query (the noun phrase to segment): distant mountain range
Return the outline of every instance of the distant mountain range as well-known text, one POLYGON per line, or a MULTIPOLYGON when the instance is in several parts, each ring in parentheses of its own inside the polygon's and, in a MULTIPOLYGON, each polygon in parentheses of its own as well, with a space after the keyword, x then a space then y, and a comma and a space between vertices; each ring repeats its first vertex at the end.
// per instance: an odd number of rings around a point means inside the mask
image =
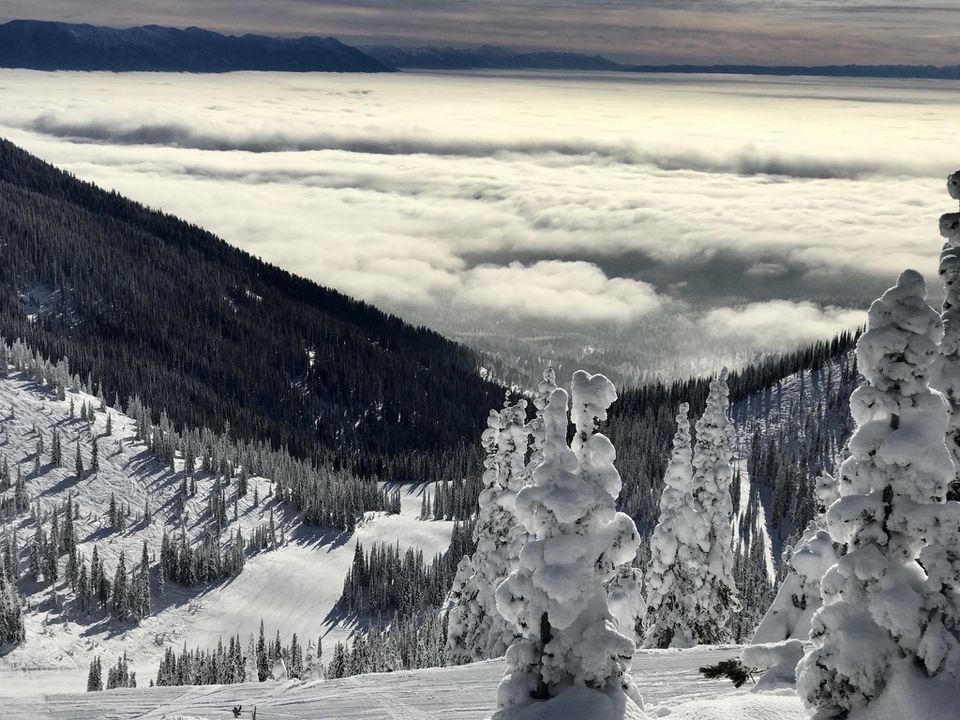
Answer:
POLYGON ((700 74, 734 74, 790 76, 922 78, 943 79, 960 79, 960 66, 876 65, 780 66, 734 64, 703 65, 683 64, 661 65, 634 65, 619 63, 599 55, 590 55, 568 52, 519 52, 504 48, 487 45, 471 48, 435 47, 402 47, 391 45, 359 46, 367 54, 384 64, 401 69, 445 70, 520 69, 700 74))
POLYGON ((248 70, 289 71, 382 72, 393 70, 355 48, 330 37, 283 38, 254 35, 231 36, 197 28, 178 29, 153 25, 123 29, 54 22, 15 20, 0 26, 0 66, 43 70, 221 72, 248 70))
POLYGON ((718 74, 781 76, 892 78, 960 79, 960 65, 948 66, 918 65, 837 65, 815 66, 770 66, 729 64, 704 66, 674 64, 676 65, 646 65, 620 66, 621 70, 630 72, 645 73, 718 74))
POLYGON ((486 45, 470 48, 436 47, 401 47, 393 45, 360 46, 364 52, 384 64, 398 68, 446 70, 505 69, 583 70, 588 71, 621 71, 624 66, 598 55, 589 55, 567 52, 519 52, 506 48, 486 45))
POLYGON ((0 67, 44 70, 218 72, 250 70, 302 72, 321 71, 348 72, 387 72, 399 69, 444 70, 543 70, 786 76, 960 79, 960 66, 900 65, 771 66, 738 64, 698 65, 688 64, 656 65, 634 65, 619 63, 602 56, 560 51, 523 52, 489 45, 461 48, 441 46, 403 47, 392 45, 351 46, 331 37, 286 38, 249 34, 234 37, 194 27, 181 29, 153 25, 123 29, 46 21, 16 20, 0 25, 0 67))

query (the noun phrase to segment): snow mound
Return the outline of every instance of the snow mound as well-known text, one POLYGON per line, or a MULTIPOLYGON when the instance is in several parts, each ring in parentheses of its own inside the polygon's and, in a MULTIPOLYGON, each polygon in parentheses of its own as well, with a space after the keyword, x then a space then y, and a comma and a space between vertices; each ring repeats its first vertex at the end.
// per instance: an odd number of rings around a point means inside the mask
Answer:
POLYGON ((761 644, 745 647, 742 655, 742 662, 749 667, 764 671, 753 690, 762 691, 793 687, 796 682, 796 668, 804 654, 804 647, 802 641, 795 639, 761 644))
POLYGON ((580 686, 571 688, 556 697, 544 702, 527 705, 517 712, 502 712, 492 716, 498 720, 578 720, 647 720, 647 717, 639 706, 622 692, 604 692, 580 686))
POLYGON ((863 710, 851 713, 848 720, 960 720, 960 705, 957 701, 958 688, 955 680, 942 676, 930 679, 914 666, 905 664, 901 671, 897 672, 876 701, 863 710))
POLYGON ((727 697, 696 700, 683 704, 674 709, 662 709, 651 716, 657 718, 669 718, 669 720, 808 720, 808 716, 794 695, 781 695, 761 694, 759 695, 736 695, 727 697))

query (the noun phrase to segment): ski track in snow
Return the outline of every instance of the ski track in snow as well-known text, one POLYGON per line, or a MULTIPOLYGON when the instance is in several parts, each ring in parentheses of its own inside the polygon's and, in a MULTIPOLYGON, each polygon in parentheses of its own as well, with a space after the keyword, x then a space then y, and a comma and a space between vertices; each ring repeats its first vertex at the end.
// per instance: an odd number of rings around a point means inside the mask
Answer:
MULTIPOLYGON (((496 689, 505 667, 501 659, 466 666, 357 676, 338 680, 301 683, 272 683, 218 686, 147 688, 33 698, 11 698, 2 701, 0 717, 33 720, 166 720, 193 718, 208 720, 229 720, 233 705, 243 705, 243 718, 249 719, 256 705, 258 720, 454 720, 484 720, 495 709, 496 689)), ((737 645, 677 651, 642 651, 635 657, 633 674, 644 700, 648 717, 675 720, 806 720, 799 698, 792 694, 757 694, 735 689, 730 682, 705 680, 696 669, 701 666, 740 655, 737 645)))

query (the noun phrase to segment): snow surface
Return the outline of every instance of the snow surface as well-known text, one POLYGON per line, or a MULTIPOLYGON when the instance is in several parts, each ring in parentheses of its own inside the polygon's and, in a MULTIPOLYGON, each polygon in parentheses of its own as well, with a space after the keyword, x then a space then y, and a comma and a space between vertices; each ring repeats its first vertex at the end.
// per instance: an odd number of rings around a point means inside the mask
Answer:
MULTIPOLYGON (((41 698, 11 698, 0 701, 0 716, 28 720, 108 720, 159 719, 229 720, 233 705, 243 705, 243 718, 249 718, 255 705, 260 720, 486 720, 495 709, 497 685, 506 667, 502 659, 455 667, 355 676, 341 680, 190 687, 145 688, 64 695, 46 695, 41 698)), ((646 716, 674 720, 807 720, 799 699, 792 693, 758 694, 724 681, 705 680, 696 668, 738 656, 740 647, 724 646, 677 651, 645 650, 634 655, 633 678, 644 698, 646 716)), ((565 713, 552 716, 557 720, 581 720, 565 713)), ((7 688, 0 684, 0 695, 7 688)))
MULTIPOLYGON (((166 647, 214 647, 219 639, 239 633, 244 646, 263 618, 269 636, 279 630, 285 643, 293 631, 306 641, 322 635, 325 655, 356 629, 356 620, 341 617, 334 611, 358 540, 367 548, 379 541, 421 548, 428 559, 448 548, 453 522, 419 520, 422 492, 434 490, 427 485, 401 487, 401 514, 368 513, 353 534, 301 526, 295 515, 269 496, 270 480, 251 478, 249 494, 239 503, 239 520, 233 522, 233 507, 228 507, 228 534, 240 526, 246 539, 254 528, 268 522, 271 508, 286 540, 279 549, 249 557, 241 574, 221 583, 189 589, 167 582, 166 599, 152 598, 154 613, 138 626, 105 620, 98 614, 83 618, 49 608, 49 586, 24 580, 20 588, 31 608, 26 614, 27 644, 7 652, 0 651, 0 696, 25 695, 41 692, 67 692, 84 689, 89 662, 97 654, 109 665, 126 650, 141 686, 154 676, 166 647), (252 506, 254 483, 259 488, 260 506, 252 506)), ((63 503, 71 492, 81 511, 77 527, 78 549, 89 558, 96 543, 110 575, 121 548, 129 559, 139 559, 143 540, 147 539, 151 552, 158 552, 164 528, 170 533, 179 532, 180 523, 172 502, 182 479, 182 462, 177 461, 177 473, 155 460, 141 443, 133 443, 134 420, 113 411, 113 437, 104 436, 106 413, 97 411, 93 431, 99 438, 100 471, 77 481, 72 465, 78 437, 85 464, 89 468, 90 433, 86 422, 79 419, 81 401, 100 407, 98 398, 70 391, 62 402, 33 382, 15 374, 0 381, 0 454, 6 455, 15 477, 15 463, 20 461, 32 502, 46 509, 63 503), (64 468, 42 466, 39 477, 31 476, 37 439, 34 426, 43 431, 48 449, 54 424, 62 434, 64 468), (137 515, 149 499, 154 518, 150 526, 132 519, 123 532, 110 532, 106 516, 111 491, 137 515), (75 401, 77 418, 69 418, 70 397, 75 401)), ((211 479, 198 476, 198 492, 188 503, 187 534, 200 535, 204 523, 194 524, 204 514, 211 479)), ((19 531, 21 549, 32 539, 33 528, 22 516, 19 531)), ((0 707, 0 718, 8 717, 0 707)))

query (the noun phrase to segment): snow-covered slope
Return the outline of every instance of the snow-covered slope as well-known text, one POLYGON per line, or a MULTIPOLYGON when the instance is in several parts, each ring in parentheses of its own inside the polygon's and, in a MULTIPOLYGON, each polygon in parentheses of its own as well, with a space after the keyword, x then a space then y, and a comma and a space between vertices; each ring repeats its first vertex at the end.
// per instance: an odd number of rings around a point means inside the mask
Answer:
MULTIPOLYGON (((854 358, 852 351, 834 357, 819 367, 788 375, 769 387, 732 404, 730 414, 736 429, 734 462, 741 475, 741 494, 740 509, 736 522, 740 523, 747 509, 752 485, 759 496, 761 511, 758 521, 772 572, 786 541, 803 530, 803 525, 795 527, 791 513, 777 515, 775 492, 776 473, 771 471, 764 477, 751 477, 750 458, 754 437, 758 432, 764 447, 771 442, 776 446, 779 458, 794 465, 805 464, 800 474, 814 475, 822 469, 832 470, 852 427, 846 400, 854 386, 851 381, 854 358)), ((813 483, 805 488, 794 488, 812 497, 813 483)))
MULTIPOLYGON (((231 707, 243 705, 243 718, 250 718, 255 705, 261 720, 321 719, 354 720, 479 720, 489 717, 496 705, 496 687, 506 667, 501 659, 457 667, 357 676, 338 680, 303 683, 271 683, 217 686, 149 688, 4 700, 2 716, 28 720, 114 720, 190 718, 216 720, 231 718, 231 707)), ((735 689, 730 682, 704 680, 696 668, 738 655, 739 647, 721 648, 705 647, 681 651, 642 651, 634 658, 633 675, 644 700, 648 717, 675 720, 805 720, 807 716, 795 694, 760 695, 735 689)))
MULTIPOLYGON (((83 689, 89 662, 97 654, 110 664, 126 650, 142 684, 147 684, 167 646, 211 647, 237 633, 243 641, 257 630, 262 617, 269 634, 279 631, 286 642, 293 631, 305 638, 324 637, 325 648, 347 637, 353 629, 334 613, 357 540, 369 548, 376 540, 421 548, 427 558, 448 548, 452 522, 418 520, 424 487, 402 487, 401 514, 368 513, 353 534, 301 526, 296 517, 272 497, 270 480, 252 477, 250 491, 238 504, 237 521, 230 506, 225 535, 240 527, 246 539, 273 514, 279 536, 285 539, 278 549, 249 557, 241 574, 221 583, 188 589, 167 582, 165 598, 152 597, 153 613, 137 626, 113 621, 99 612, 83 616, 68 603, 62 611, 53 607, 49 584, 23 580, 20 588, 28 604, 26 645, 14 649, 0 648, 0 696, 45 690, 66 692, 83 689), (260 503, 253 504, 255 485, 260 503)), ((71 498, 80 508, 76 525, 79 551, 89 558, 96 543, 110 578, 121 549, 131 564, 138 561, 144 539, 152 552, 158 551, 163 533, 179 535, 182 520, 175 498, 183 478, 182 461, 176 461, 176 472, 154 459, 142 444, 134 442, 135 421, 111 410, 113 434, 105 436, 106 412, 96 412, 93 424, 79 419, 79 408, 85 401, 99 407, 98 399, 70 391, 62 402, 30 380, 15 374, 0 380, 0 456, 6 457, 14 477, 19 463, 33 505, 43 513, 71 498), (55 468, 47 464, 48 450, 36 476, 33 471, 38 436, 41 432, 49 449, 54 426, 62 433, 63 467, 55 468), (111 531, 106 515, 111 495, 133 512, 125 530, 111 531), (91 440, 98 438, 99 470, 77 479, 74 462, 78 440, 85 468, 91 467, 91 440), (153 519, 149 524, 137 519, 149 501, 153 519), (70 419, 70 399, 76 407, 76 418, 70 419)), ((186 533, 196 539, 206 531, 202 518, 213 479, 199 474, 196 494, 186 503, 186 533)), ((35 527, 26 513, 15 521, 22 551, 27 547, 35 527)), ((62 580, 57 590, 64 596, 62 580)))

